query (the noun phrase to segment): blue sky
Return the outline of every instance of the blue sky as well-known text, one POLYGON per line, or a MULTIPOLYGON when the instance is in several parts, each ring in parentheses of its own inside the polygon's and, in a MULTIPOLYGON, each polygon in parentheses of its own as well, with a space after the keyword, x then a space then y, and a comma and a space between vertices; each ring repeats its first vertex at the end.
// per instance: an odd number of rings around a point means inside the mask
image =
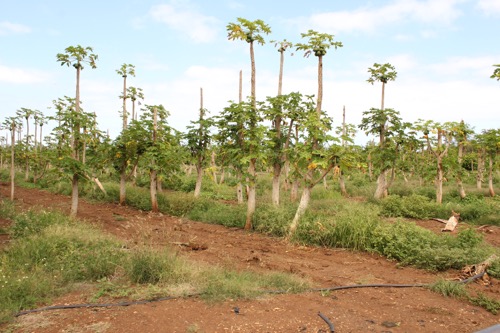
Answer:
MULTIPOLYGON (((299 34, 310 29, 334 35, 344 46, 327 54, 324 60, 324 108, 339 126, 341 122, 343 105, 346 109, 346 122, 359 125, 363 112, 380 105, 380 86, 367 83, 369 67, 376 63, 392 63, 398 73, 397 79, 387 85, 385 106, 398 110, 405 121, 414 121, 420 118, 439 122, 464 120, 479 132, 483 129, 500 128, 500 82, 489 78, 495 68, 491 65, 500 63, 500 0, 394 0, 348 1, 314 0, 309 1, 175 0, 90 0, 86 1, 56 0, 0 0, 0 122, 21 107, 41 110, 46 115, 52 114, 52 100, 65 96, 75 97, 75 70, 71 67, 60 67, 55 55, 71 45, 91 46, 98 55, 97 69, 85 68, 82 73, 81 96, 85 111, 96 112, 100 129, 116 136, 122 127, 120 118, 122 79, 115 71, 124 63, 136 65, 136 77, 129 77, 127 84, 144 89, 145 104, 163 104, 171 113, 169 124, 182 132, 191 120, 196 120, 199 107, 199 88, 204 89, 204 106, 214 116, 232 100, 238 100, 238 71, 243 70, 243 94, 249 96, 250 70, 248 43, 227 40, 226 25, 240 17, 250 20, 263 19, 273 31, 266 39, 303 42, 299 34)), ((299 91, 305 94, 316 94, 316 57, 305 58, 302 53, 288 52, 285 61, 283 93, 299 91)), ((257 99, 262 100, 277 93, 279 55, 273 43, 255 47, 257 74, 257 99)))

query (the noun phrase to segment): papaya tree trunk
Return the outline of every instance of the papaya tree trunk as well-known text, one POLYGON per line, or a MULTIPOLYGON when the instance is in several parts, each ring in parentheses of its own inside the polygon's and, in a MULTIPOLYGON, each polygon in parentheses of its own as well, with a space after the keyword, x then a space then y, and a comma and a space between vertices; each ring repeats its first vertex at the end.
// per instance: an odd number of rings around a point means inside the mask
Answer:
POLYGON ((247 211, 246 221, 244 229, 246 230, 250 230, 254 227, 252 222, 256 207, 256 158, 251 158, 250 163, 248 171, 251 177, 248 188, 247 211))
POLYGON ((78 189, 79 178, 78 174, 74 173, 72 180, 72 194, 71 207, 70 216, 75 217, 76 217, 78 209, 79 197, 79 187, 78 189))
POLYGON ((340 187, 341 195, 345 197, 348 197, 348 191, 347 193, 344 177, 342 173, 342 171, 340 171, 339 178, 339 185, 340 187))
POLYGON ((287 237, 288 239, 292 237, 296 230, 298 226, 300 220, 305 213, 308 207, 310 200, 311 193, 311 189, 309 186, 305 186, 302 193, 298 208, 297 209, 296 213, 292 222, 289 228, 288 236, 287 237))
POLYGON ((490 155, 489 160, 489 175, 488 179, 489 193, 491 197, 495 197, 495 193, 493 185, 493 159, 490 155))
POLYGON ((151 207, 152 212, 156 213, 160 210, 158 208, 157 191, 157 184, 158 186, 157 177, 157 171, 151 168, 150 173, 150 189, 151 207))
POLYGON ((10 176, 10 197, 11 201, 14 201, 15 187, 15 135, 15 123, 13 123, 11 127, 11 155, 10 176))
POLYGON ((272 202, 274 206, 279 206, 280 202, 280 185, 281 165, 280 163, 275 163, 273 167, 273 171, 272 190, 272 202))
POLYGON ((476 172, 476 187, 477 189, 481 189, 482 187, 482 183, 484 178, 485 162, 484 155, 480 151, 478 154, 478 162, 477 160, 478 166, 476 172))
POLYGON ((443 175, 443 171, 442 158, 440 157, 438 158, 437 167, 436 187, 436 202, 439 204, 443 203, 442 202, 443 192, 443 180, 444 176, 443 175))
POLYGON ((122 165, 120 172, 120 182, 119 197, 119 201, 120 205, 124 205, 126 200, 126 169, 125 165, 122 165))
POLYGON ((194 197, 197 198, 200 196, 201 192, 202 183, 203 173, 202 163, 199 158, 197 165, 196 164, 197 176, 196 183, 194 193, 194 197))
POLYGON ((375 199, 381 199, 385 197, 386 191, 386 170, 382 170, 377 180, 377 187, 374 196, 375 199))

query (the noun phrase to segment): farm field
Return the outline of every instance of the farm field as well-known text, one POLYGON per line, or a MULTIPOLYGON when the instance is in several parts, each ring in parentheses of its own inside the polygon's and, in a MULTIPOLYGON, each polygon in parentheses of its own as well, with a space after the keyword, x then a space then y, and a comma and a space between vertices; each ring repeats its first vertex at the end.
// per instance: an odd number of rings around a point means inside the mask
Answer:
MULTIPOLYGON (((395 288, 381 287, 348 289, 326 292, 307 292, 296 294, 269 295, 251 300, 230 300, 219 302, 207 302, 196 297, 174 299, 138 305, 71 309, 43 311, 20 316, 2 330, 6 332, 187 332, 328 332, 328 325, 317 315, 320 311, 335 325, 335 332, 475 332, 498 323, 500 317, 468 302, 440 295, 424 288, 395 288), (239 308, 238 314, 233 310, 239 308)), ((310 281, 312 288, 322 288, 360 284, 423 284, 435 282, 439 278, 460 280, 460 271, 432 272, 401 266, 378 255, 339 249, 303 246, 256 233, 159 214, 153 214, 114 204, 92 203, 81 200, 78 217, 125 241, 131 248, 139 244, 173 247, 181 256, 198 263, 223 266, 241 270, 260 272, 278 271, 292 273, 310 281)), ((55 208, 69 213, 70 197, 54 194, 41 190, 17 187, 16 192, 16 205, 26 208, 36 206, 55 208)), ((50 305, 87 304, 95 291, 91 285, 82 285, 54 300, 50 305)), ((494 299, 500 299, 500 286, 497 279, 492 278, 489 287, 477 281, 469 285, 470 290, 479 291, 494 299)), ((486 241, 497 246, 500 242, 500 229, 492 225, 485 234, 486 241)), ((438 221, 417 221, 420 226, 439 232, 442 226, 438 221)), ((10 190, 4 182, 1 186, 1 195, 5 198, 10 190)), ((98 301, 113 303, 124 300, 108 299, 98 301)))

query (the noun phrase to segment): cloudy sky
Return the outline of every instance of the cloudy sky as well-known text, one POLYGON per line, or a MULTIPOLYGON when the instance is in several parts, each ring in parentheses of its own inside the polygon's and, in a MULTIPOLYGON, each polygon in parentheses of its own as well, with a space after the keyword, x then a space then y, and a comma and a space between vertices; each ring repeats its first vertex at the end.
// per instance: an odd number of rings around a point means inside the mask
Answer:
MULTIPOLYGON (((405 121, 414 121, 420 118, 439 122, 464 120, 479 132, 483 129, 500 128, 500 82, 490 79, 495 64, 500 64, 500 0, 370 0, 339 1, 323 0, 252 1, 234 0, 90 0, 86 1, 58 0, 0 0, 0 122, 22 107, 41 110, 46 115, 52 114, 52 99, 75 95, 75 70, 71 67, 61 67, 55 56, 69 46, 91 46, 99 57, 96 70, 86 66, 82 73, 81 94, 84 110, 97 113, 100 130, 108 130, 113 137, 120 133, 120 121, 122 78, 115 71, 124 63, 136 65, 136 77, 129 77, 127 84, 144 89, 145 104, 163 104, 171 113, 169 124, 182 131, 191 120, 196 120, 199 107, 199 88, 204 89, 204 105, 214 116, 232 100, 238 100, 239 70, 243 71, 243 95, 249 95, 250 67, 248 44, 240 41, 227 41, 226 25, 239 17, 264 20, 273 30, 266 40, 287 40, 291 42, 304 42, 300 34, 310 29, 335 35, 335 40, 343 43, 343 48, 329 51, 324 60, 324 108, 339 126, 342 119, 342 110, 345 105, 347 122, 359 125, 363 112, 380 105, 381 86, 367 83, 369 67, 376 63, 389 63, 396 67, 397 80, 387 85, 385 106, 398 110, 405 121)), ((299 91, 305 94, 316 94, 317 57, 304 58, 303 53, 292 51, 285 58, 284 93, 299 91)), ((262 100, 277 93, 279 57, 273 42, 255 48, 257 75, 257 99, 262 100)))

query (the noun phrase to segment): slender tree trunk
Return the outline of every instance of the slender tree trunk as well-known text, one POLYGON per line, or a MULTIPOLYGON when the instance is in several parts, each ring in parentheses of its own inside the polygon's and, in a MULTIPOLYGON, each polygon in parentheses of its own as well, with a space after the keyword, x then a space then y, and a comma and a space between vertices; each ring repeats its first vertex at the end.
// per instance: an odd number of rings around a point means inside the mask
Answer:
POLYGON ((225 170, 226 169, 222 168, 221 174, 219 182, 219 184, 223 184, 225 179, 225 170))
POLYGON ((14 201, 15 185, 15 133, 16 129, 14 121, 11 126, 11 155, 10 176, 10 186, 11 190, 10 193, 10 197, 11 201, 14 201))
POLYGON ((158 206, 157 193, 157 187, 158 183, 157 178, 157 171, 153 169, 150 169, 150 196, 151 200, 152 212, 157 213, 159 210, 158 206))
POLYGON ((215 184, 217 184, 218 183, 217 178, 217 173, 216 156, 215 151, 212 151, 211 156, 211 161, 212 177, 215 184))
POLYGON ((126 162, 123 162, 123 163, 120 169, 120 182, 119 197, 119 201, 120 205, 124 205, 126 201, 126 162))
POLYGON ((79 181, 79 177, 77 173, 73 174, 72 183, 72 194, 71 207, 70 216, 75 217, 76 217, 78 209, 79 199, 79 185, 78 187, 79 181))
POLYGON ((459 194, 462 199, 463 199, 467 196, 466 195, 462 180, 462 172, 463 168, 462 167, 463 157, 463 153, 464 147, 463 142, 460 142, 458 146, 458 170, 456 180, 459 194))
POLYGON ((298 226, 300 220, 305 213, 308 207, 310 200, 311 193, 311 189, 309 186, 305 186, 302 193, 301 197, 300 202, 293 220, 289 228, 288 238, 291 238, 295 232, 298 226))
MULTIPOLYGON (((274 206, 279 206, 280 202, 280 180, 282 169, 282 155, 281 144, 276 147, 280 150, 275 151, 275 161, 273 167, 272 193, 272 202, 274 206)), ((280 68, 279 73, 278 92, 278 96, 282 95, 283 72, 284 62, 284 50, 280 50, 280 68)), ((281 121, 282 123, 281 115, 277 115, 274 120, 275 135, 277 136, 277 141, 279 142, 281 138, 281 121)))
POLYGON ((345 183, 344 176, 341 169, 339 176, 339 183, 341 194, 342 196, 347 197, 349 196, 347 191, 346 188, 345 183))
POLYGON ((442 203, 443 191, 443 180, 444 176, 443 175, 443 170, 442 159, 443 158, 439 157, 437 163, 437 169, 436 188, 436 201, 439 205, 440 204, 442 203))
MULTIPOLYGON (((203 99, 203 88, 200 88, 200 105, 199 122, 200 120, 199 129, 198 148, 196 165, 197 173, 197 177, 195 186, 194 197, 196 198, 200 197, 202 184, 203 174, 203 157, 205 153, 205 148, 203 140, 203 132, 204 130, 202 121, 204 116, 203 99)), ((216 178, 214 180, 216 185, 217 183, 216 178)), ((212 158, 213 163, 215 158, 212 158)), ((214 172, 215 174, 215 169, 214 172)))
MULTIPOLYGON (((72 202, 71 207, 70 216, 75 216, 77 215, 79 196, 78 185, 79 181, 79 177, 77 173, 74 173, 72 180, 72 202)), ((74 160, 79 160, 79 155, 78 151, 79 145, 79 136, 80 128, 78 122, 73 130, 72 137, 72 150, 74 160)), ((76 87, 75 110, 76 113, 80 113, 80 77, 81 67, 77 65, 76 70, 77 72, 76 77, 76 87)))
POLYGON ((323 56, 319 55, 321 56, 318 56, 318 89, 317 104, 317 108, 316 110, 319 117, 321 114, 322 109, 323 89, 323 84, 322 86, 323 80, 323 70, 322 72, 323 66, 323 56))
POLYGON ((124 80, 123 83, 123 124, 122 128, 125 130, 127 128, 128 118, 126 107, 126 98, 127 100, 126 93, 126 84, 127 76, 126 74, 122 76, 124 80))
POLYGON ((484 153, 485 152, 481 151, 479 152, 478 153, 478 165, 476 173, 476 185, 477 189, 481 189, 482 187, 482 183, 484 179, 485 163, 484 153))
POLYGON ((489 192, 490 196, 493 197, 495 196, 495 193, 493 185, 493 159, 490 155, 489 158, 489 170, 488 174, 489 174, 488 180, 489 192))
POLYGON ((25 181, 28 182, 29 178, 29 137, 29 117, 26 117, 27 132, 26 137, 26 145, 25 149, 26 153, 25 157, 26 159, 25 172, 25 181))
POLYGON ((197 198, 199 197, 201 193, 202 181, 203 175, 203 171, 202 162, 200 161, 199 160, 196 166, 197 173, 197 177, 196 182, 194 193, 194 197, 197 198))
POLYGON ((247 210, 246 221, 244 229, 246 230, 250 230, 254 227, 252 222, 256 207, 256 181, 255 177, 256 171, 256 159, 254 158, 250 160, 249 173, 252 177, 249 182, 248 191, 247 210))
POLYGON ((377 187, 374 196, 375 199, 381 199, 385 197, 386 185, 386 170, 382 170, 377 180, 377 187))
MULTIPOLYGON (((154 168, 150 168, 150 195, 152 208, 152 212, 158 212, 158 208, 157 193, 158 181, 157 172, 154 168)), ((153 145, 157 144, 156 143, 157 133, 157 110, 155 106, 153 109, 153 134, 152 132, 153 145)), ((155 165, 155 161, 153 159, 152 163, 153 167, 155 165)))
POLYGON ((281 164, 276 162, 273 166, 273 170, 272 189, 272 202, 274 206, 279 206, 280 202, 280 184, 281 164))

